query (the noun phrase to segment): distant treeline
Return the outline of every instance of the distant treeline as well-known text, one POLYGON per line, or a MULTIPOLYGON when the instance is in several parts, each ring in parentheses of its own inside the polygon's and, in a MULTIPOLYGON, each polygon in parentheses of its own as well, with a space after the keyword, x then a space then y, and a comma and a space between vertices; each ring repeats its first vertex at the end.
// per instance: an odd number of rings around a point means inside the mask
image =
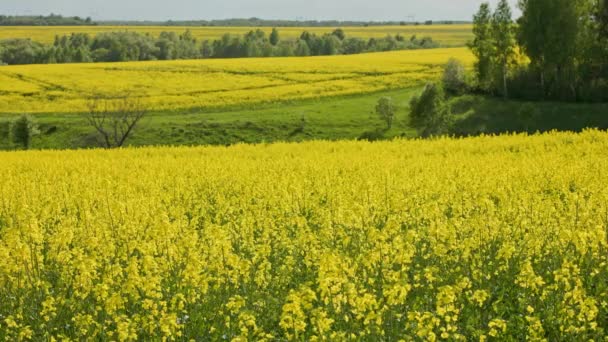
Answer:
POLYGON ((162 22, 154 21, 102 21, 98 23, 101 25, 152 26, 215 26, 246 27, 343 27, 392 26, 450 24, 466 24, 471 22, 461 21, 437 21, 427 20, 416 22, 418 21, 344 21, 328 20, 324 21, 310 20, 268 20, 257 18, 237 18, 233 19, 211 20, 172 21, 172 20, 162 22))
POLYGON ((405 37, 401 35, 367 39, 347 37, 342 29, 337 29, 331 33, 320 36, 304 31, 298 39, 281 40, 279 31, 275 28, 270 35, 259 29, 242 36, 226 34, 221 39, 198 42, 188 30, 182 35, 171 32, 162 32, 158 38, 145 34, 134 32, 121 32, 101 33, 93 38, 87 34, 81 33, 57 37, 52 45, 46 45, 26 39, 16 39, 0 41, 0 63, 11 64, 36 64, 138 61, 213 58, 316 56, 325 55, 354 54, 369 52, 435 48, 440 46, 429 37, 418 38, 417 36, 405 37))
POLYGON ((207 26, 256 27, 339 27, 352 26, 356 27, 379 26, 431 25, 438 24, 465 24, 471 22, 461 21, 434 21, 430 20, 418 21, 347 21, 327 20, 323 21, 313 20, 269 20, 257 18, 239 18, 215 20, 155 21, 94 21, 89 17, 85 18, 77 17, 64 17, 60 15, 52 14, 46 16, 39 15, 35 16, 10 16, 0 15, 0 26, 68 26, 91 25, 150 26, 207 26))
POLYGON ((75 17, 64 17, 60 15, 51 14, 47 16, 8 16, 0 15, 0 26, 73 26, 96 25, 90 17, 85 18, 75 17))

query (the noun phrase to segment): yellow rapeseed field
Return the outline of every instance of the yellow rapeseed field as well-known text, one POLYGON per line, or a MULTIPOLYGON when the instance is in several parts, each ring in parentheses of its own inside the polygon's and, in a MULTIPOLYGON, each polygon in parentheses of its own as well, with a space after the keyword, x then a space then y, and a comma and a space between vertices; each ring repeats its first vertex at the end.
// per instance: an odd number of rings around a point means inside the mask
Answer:
POLYGON ((385 341, 608 341, 608 132, 588 131, 581 134, 555 133, 533 136, 512 136, 382 142, 320 142, 250 146, 72 151, 2 152, 0 159, 0 340, 120 340, 335 341, 358 340, 385 341))
MULTIPOLYGON (((14 38, 30 39, 44 43, 52 43, 56 35, 69 35, 73 33, 86 33, 93 36, 103 32, 130 31, 145 33, 158 37, 162 31, 182 33, 189 29, 195 38, 202 40, 215 40, 227 33, 241 35, 259 28, 257 27, 185 27, 163 26, 63 26, 55 27, 25 26, 0 27, 0 40, 14 38)), ((429 36, 445 46, 462 46, 468 41, 472 39, 472 25, 462 24, 463 25, 398 26, 343 27, 347 36, 362 38, 377 38, 400 34, 408 38, 413 35, 420 37, 429 36)), ((284 27, 278 28, 282 38, 293 39, 299 37, 302 32, 307 31, 320 35, 332 32, 335 27, 284 27)), ((270 34, 272 28, 268 27, 258 27, 270 34)))
POLYGON ((99 94, 110 97, 119 96, 127 92, 139 97, 153 110, 171 111, 175 110, 221 108, 233 106, 249 106, 264 103, 366 93, 389 89, 411 87, 438 76, 449 57, 458 58, 471 65, 474 57, 466 48, 450 48, 338 56, 171 61, 84 64, 29 65, 0 67, 0 113, 57 113, 80 112, 86 109, 88 99, 99 94))

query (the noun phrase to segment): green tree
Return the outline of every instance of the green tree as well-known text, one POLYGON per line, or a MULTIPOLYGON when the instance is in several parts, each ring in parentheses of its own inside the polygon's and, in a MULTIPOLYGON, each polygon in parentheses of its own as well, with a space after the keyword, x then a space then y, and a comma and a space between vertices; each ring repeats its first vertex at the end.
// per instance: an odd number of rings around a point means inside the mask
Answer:
POLYGON ((490 5, 486 2, 481 4, 478 12, 474 15, 473 22, 473 27, 474 39, 469 45, 469 47, 476 58, 475 71, 480 88, 487 90, 490 82, 492 61, 494 54, 494 45, 492 41, 492 32, 491 23, 492 19, 490 5))
POLYGON ((29 39, 11 39, 0 41, 0 59, 9 65, 24 64, 31 64, 44 63, 47 52, 47 47, 40 43, 35 42, 29 39))
POLYGON ((444 69, 442 80, 443 85, 444 89, 448 94, 453 95, 457 95, 461 93, 465 90, 466 86, 466 73, 464 64, 459 60, 454 58, 450 58, 444 69))
POLYGON ((336 36, 341 41, 345 39, 346 37, 344 30, 340 28, 338 28, 332 32, 332 35, 336 36))
POLYGON ((82 47, 76 50, 74 56, 74 61, 78 63, 87 63, 92 61, 90 50, 86 48, 82 47))
POLYGON ((282 42, 276 47, 278 48, 277 55, 283 57, 290 57, 295 56, 295 50, 293 44, 290 42, 282 42))
POLYGON ((12 139, 13 143, 20 146, 27 151, 30 148, 32 137, 38 134, 39 132, 36 124, 30 116, 26 115, 22 115, 12 123, 11 132, 12 139))
POLYGON ((351 37, 346 39, 342 41, 342 49, 344 54, 356 54, 364 52, 367 48, 367 43, 365 40, 358 38, 351 37))
POLYGON ((603 54, 604 67, 608 68, 608 0, 599 0, 597 6, 596 16, 596 20, 598 24, 598 30, 597 35, 600 39, 599 43, 601 47, 603 54))
POLYGON ((336 36, 332 35, 325 35, 322 40, 322 55, 335 55, 340 53, 341 43, 341 42, 336 36))
POLYGON ((383 120, 386 124, 389 131, 392 127, 395 115, 396 109, 390 97, 383 97, 379 99, 375 109, 377 115, 381 118, 379 119, 383 120))
POLYGON ((585 18, 589 18, 588 8, 589 0, 519 0, 519 6, 522 11, 522 15, 518 22, 518 37, 521 46, 532 62, 532 66, 538 69, 540 76, 540 81, 543 92, 547 94, 547 83, 549 76, 557 89, 563 88, 564 81, 562 77, 567 69, 573 67, 577 56, 580 52, 580 38, 584 28, 587 24, 585 18))
POLYGON ((297 41, 296 45, 295 54, 298 56, 310 56, 311 52, 307 42, 301 39, 297 41))
POLYGON ((608 37, 608 0, 606 0, 600 1, 602 0, 598 1, 598 12, 597 16, 600 27, 600 32, 604 37, 608 37))
POLYGON ((494 45, 494 55, 497 72, 500 76, 500 81, 502 93, 505 98, 509 97, 507 83, 509 67, 513 62, 515 58, 515 49, 516 45, 515 36, 512 18, 512 14, 510 6, 506 0, 500 0, 494 13, 491 24, 491 29, 492 41, 494 45))
POLYGON ((269 37, 269 40, 272 45, 275 46, 279 43, 280 39, 279 32, 276 28, 273 28, 271 33, 269 37))
POLYGON ((410 125, 417 130, 422 137, 426 137, 444 134, 448 132, 452 122, 451 111, 445 100, 445 95, 441 87, 433 83, 429 83, 425 87, 422 93, 418 96, 414 96, 410 101, 410 125))
POLYGON ((214 54, 213 48, 213 44, 210 41, 206 40, 205 40, 202 45, 201 48, 201 56, 204 58, 209 58, 213 56, 214 54))

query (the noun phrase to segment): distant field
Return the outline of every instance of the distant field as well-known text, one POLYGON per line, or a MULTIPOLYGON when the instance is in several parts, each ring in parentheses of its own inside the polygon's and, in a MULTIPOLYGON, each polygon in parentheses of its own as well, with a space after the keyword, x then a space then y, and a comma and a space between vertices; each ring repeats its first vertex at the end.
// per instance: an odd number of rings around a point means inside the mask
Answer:
MULTIPOLYGON (((103 26, 33 27, 20 26, 16 27, 0 27, 0 39, 19 38, 28 38, 45 43, 51 43, 56 35, 68 35, 72 33, 86 33, 93 35, 103 32, 122 31, 133 31, 149 33, 154 36, 158 36, 162 31, 169 31, 181 33, 189 29, 196 38, 203 40, 208 39, 217 39, 226 33, 237 34, 243 34, 251 30, 258 29, 251 27, 177 27, 155 26, 103 26)), ((472 38, 472 26, 467 24, 461 25, 401 26, 344 27, 347 36, 364 38, 383 37, 389 34, 393 35, 400 34, 407 37, 414 35, 431 37, 445 46, 462 46, 472 38)), ((287 27, 289 28, 278 28, 283 38, 297 38, 303 31, 307 31, 322 34, 333 31, 335 27, 287 27)), ((271 29, 270 27, 260 28, 269 33, 271 29)))
POLYGON ((369 93, 391 89, 400 89, 418 85, 427 80, 437 77, 446 61, 451 57, 459 58, 469 65, 474 59, 466 48, 451 48, 340 56, 277 58, 207 60, 80 64, 11 66, 0 67, 0 113, 70 113, 84 111, 87 99, 96 93, 110 97, 129 92, 141 98, 154 110, 182 112, 186 109, 213 109, 337 96, 369 93))

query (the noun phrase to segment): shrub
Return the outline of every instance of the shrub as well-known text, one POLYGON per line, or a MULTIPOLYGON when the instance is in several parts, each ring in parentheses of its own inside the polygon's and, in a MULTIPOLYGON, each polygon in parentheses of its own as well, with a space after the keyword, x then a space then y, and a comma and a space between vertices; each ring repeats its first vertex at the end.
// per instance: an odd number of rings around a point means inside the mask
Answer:
POLYGON ((297 126, 291 133, 290 131, 289 137, 291 137, 304 133, 308 122, 306 117, 303 113, 298 121, 297 126))
POLYGON ((11 145, 10 139, 11 133, 10 135, 11 122, 9 121, 0 121, 0 148, 2 148, 7 147, 11 145))
POLYGON ((450 58, 450 59, 445 66, 442 81, 445 92, 450 95, 458 95, 463 93, 466 89, 466 73, 464 65, 462 62, 454 58, 450 58))
POLYGON ((445 100, 445 95, 442 88, 433 83, 429 83, 425 87, 421 95, 413 97, 410 102, 410 125, 416 129, 421 136, 426 137, 444 134, 448 132, 452 124, 451 111, 445 100))
POLYGON ((30 148, 32 137, 39 133, 37 127, 35 123, 31 117, 27 115, 22 115, 12 123, 11 131, 12 139, 13 143, 22 147, 26 150, 30 148))
POLYGON ((384 133, 385 135, 385 131, 381 129, 376 129, 378 130, 367 131, 363 133, 359 136, 357 140, 364 141, 371 141, 369 142, 384 140, 385 138, 384 133))

